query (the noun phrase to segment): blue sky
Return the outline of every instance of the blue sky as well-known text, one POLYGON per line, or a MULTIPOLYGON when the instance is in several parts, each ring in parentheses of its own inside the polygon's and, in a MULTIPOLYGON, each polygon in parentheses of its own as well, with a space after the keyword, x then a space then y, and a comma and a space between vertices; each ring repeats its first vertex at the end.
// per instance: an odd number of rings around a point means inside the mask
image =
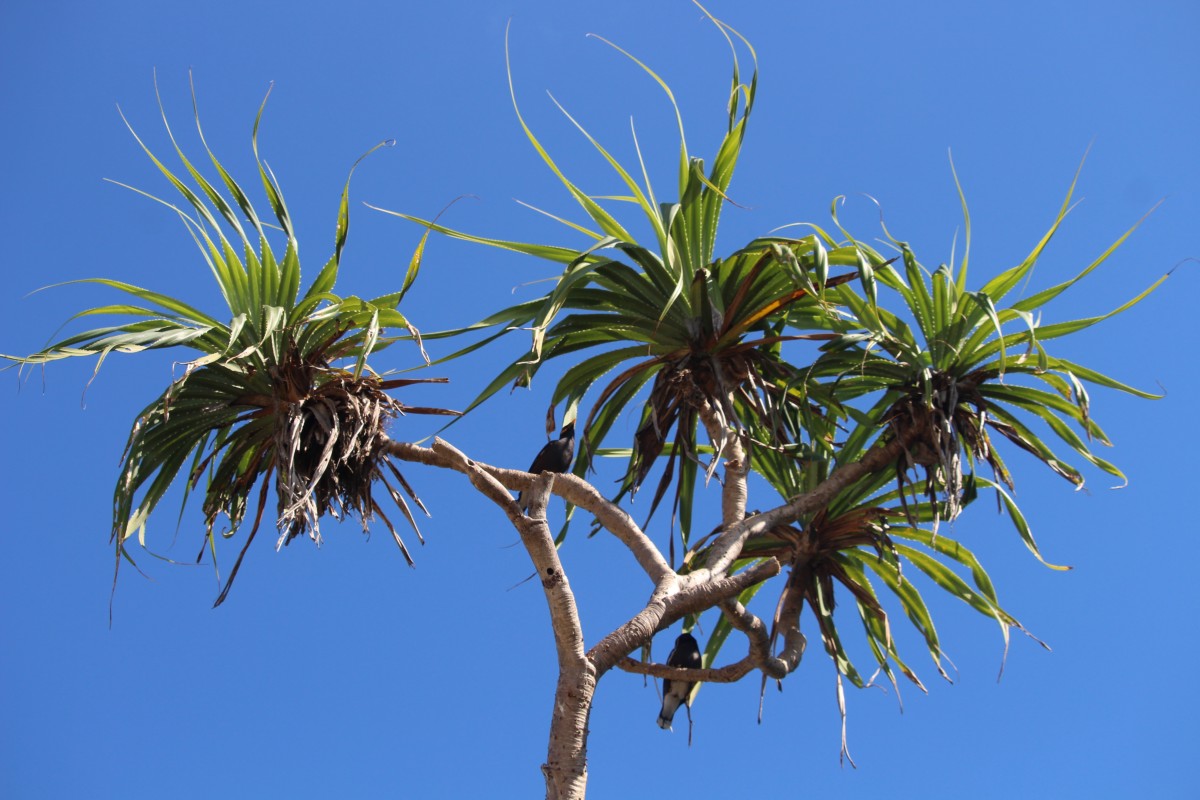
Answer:
MULTIPOLYGON (((434 516, 410 570, 387 537, 332 526, 320 551, 300 540, 279 554, 257 541, 227 602, 216 611, 213 569, 141 559, 150 579, 123 571, 109 628, 111 489, 131 419, 172 376, 171 354, 111 358, 83 396, 93 365, 59 363, 20 386, 13 371, 0 375, 8 573, 0 588, 0 794, 12 798, 278 796, 538 797, 554 679, 554 655, 542 592, 522 581, 530 564, 501 516, 454 475, 407 471, 434 516)), ((689 2, 493 2, 285 4, 216 1, 199 6, 169 3, 6 3, 0 13, 0 141, 6 158, 0 208, 7 292, 0 298, 0 353, 35 351, 74 310, 110 301, 101 290, 76 286, 25 296, 43 285, 92 276, 116 277, 219 309, 220 300, 194 247, 170 212, 102 178, 170 193, 118 118, 116 103, 153 148, 167 150, 153 94, 154 69, 169 116, 192 147, 188 71, 193 70, 208 141, 234 171, 250 180, 249 124, 269 83, 276 82, 258 144, 285 188, 310 271, 331 252, 337 200, 352 161, 382 138, 398 139, 359 167, 340 289, 368 296, 397 287, 420 231, 358 202, 429 216, 460 194, 449 224, 486 235, 572 245, 570 232, 514 203, 514 198, 569 216, 576 210, 521 134, 505 87, 504 28, 510 17, 513 74, 526 119, 573 176, 598 194, 616 191, 610 174, 544 95, 547 89, 621 158, 630 158, 629 117, 658 175, 671 174, 673 119, 660 91, 633 65, 585 33, 599 33, 644 59, 675 89, 693 150, 710 156, 721 134, 729 65, 724 43, 689 2)), ((1197 266, 1189 262, 1143 304, 1064 346, 1071 358, 1167 398, 1152 403, 1096 389, 1092 405, 1131 484, 1118 492, 1097 472, 1082 493, 1017 455, 1018 497, 1049 560, 1075 566, 1068 574, 1041 568, 1004 521, 980 502, 953 529, 986 563, 1007 608, 1055 651, 1015 637, 1000 684, 1001 641, 993 625, 948 598, 931 598, 944 645, 960 671, 949 686, 907 646, 931 692, 905 691, 903 714, 890 692, 851 691, 848 740, 859 769, 838 766, 839 724, 831 664, 816 644, 756 725, 757 681, 703 690, 695 707, 695 743, 656 728, 657 696, 639 677, 612 673, 601 682, 591 723, 591 797, 652 797, 687 788, 711 797, 771 790, 858 796, 1186 797, 1196 790, 1199 702, 1181 681, 1200 653, 1189 628, 1200 609, 1185 563, 1196 521, 1186 498, 1187 437, 1200 388, 1188 342, 1197 266)), ((790 221, 826 222, 833 197, 850 196, 843 218, 862 239, 875 237, 878 199, 891 230, 932 267, 946 259, 963 225, 946 155, 950 148, 971 207, 976 285, 1024 256, 1049 225, 1086 150, 1079 203, 1036 272, 1031 291, 1074 274, 1158 202, 1166 201, 1092 279, 1049 307, 1048 319, 1105 313, 1199 250, 1198 6, 1187 2, 1121 3, 714 3, 709 10, 743 32, 760 55, 760 94, 718 242, 727 249, 790 221)), ((550 265, 437 239, 404 310, 425 331, 460 325, 534 290, 550 265)), ((562 551, 591 644, 638 609, 651 588, 614 541, 577 536, 562 551)), ((447 435, 481 461, 523 468, 537 449, 551 381, 500 397, 447 435)), ((420 398, 461 408, 519 342, 440 371, 454 382, 420 398)), ((177 536, 170 502, 150 528, 156 551, 189 562, 201 545, 199 513, 186 513, 177 536)), ((413 367, 417 354, 398 346, 378 366, 413 367)))

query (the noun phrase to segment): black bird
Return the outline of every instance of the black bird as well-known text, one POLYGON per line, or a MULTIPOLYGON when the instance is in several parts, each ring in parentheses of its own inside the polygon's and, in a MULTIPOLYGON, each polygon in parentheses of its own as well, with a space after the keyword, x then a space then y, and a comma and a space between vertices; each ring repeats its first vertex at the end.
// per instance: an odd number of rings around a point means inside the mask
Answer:
MULTIPOLYGON (((573 420, 564 425, 558 439, 548 442, 537 455, 527 471, 534 474, 539 474, 546 471, 561 473, 568 471, 573 460, 575 444, 575 421, 573 420)), ((525 492, 520 492, 517 498, 517 503, 523 513, 528 513, 530 501, 525 492)))
MULTIPOLYGON (((657 722, 658 726, 663 729, 671 730, 673 718, 680 704, 685 704, 690 708, 689 696, 695 683, 694 681, 674 680, 663 678, 663 703, 657 722)), ((690 633, 683 633, 678 637, 666 663, 671 667, 700 668, 702 664, 701 653, 696 639, 690 633)))

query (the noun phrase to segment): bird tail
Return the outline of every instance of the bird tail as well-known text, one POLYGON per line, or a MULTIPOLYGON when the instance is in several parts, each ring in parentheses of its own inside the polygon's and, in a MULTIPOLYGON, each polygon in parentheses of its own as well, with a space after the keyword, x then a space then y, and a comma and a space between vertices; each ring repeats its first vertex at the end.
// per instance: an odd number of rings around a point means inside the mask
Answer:
POLYGON ((657 723, 660 728, 666 730, 673 730, 672 725, 673 718, 677 710, 680 703, 680 699, 669 694, 663 697, 663 705, 657 720, 657 723))

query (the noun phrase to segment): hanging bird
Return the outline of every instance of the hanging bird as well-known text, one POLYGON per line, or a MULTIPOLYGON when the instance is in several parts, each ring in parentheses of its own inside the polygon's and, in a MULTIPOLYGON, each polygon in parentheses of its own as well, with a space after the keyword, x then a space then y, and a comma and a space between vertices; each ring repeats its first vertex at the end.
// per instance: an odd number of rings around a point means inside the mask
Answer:
MULTIPOLYGON (((534 474, 539 474, 546 471, 565 473, 570 467, 574 456, 575 438, 575 422, 573 418, 563 426, 559 438, 546 444, 537 455, 527 471, 534 474)), ((523 513, 528 513, 530 501, 525 492, 520 492, 517 498, 517 503, 523 513)))
MULTIPOLYGON (((657 722, 660 728, 671 730, 673 718, 681 702, 690 708, 689 697, 695 682, 691 681, 674 680, 663 678, 663 699, 662 706, 657 722)), ((696 639, 690 633, 683 633, 678 637, 666 663, 671 667, 701 668, 702 664, 701 653, 696 639)))

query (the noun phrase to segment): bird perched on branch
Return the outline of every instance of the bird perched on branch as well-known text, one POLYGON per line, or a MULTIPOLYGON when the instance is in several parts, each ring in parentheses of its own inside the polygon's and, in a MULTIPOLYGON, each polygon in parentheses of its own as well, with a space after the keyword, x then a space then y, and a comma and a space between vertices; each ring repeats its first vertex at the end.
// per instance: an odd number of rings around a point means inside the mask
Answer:
MULTIPOLYGON (((574 456, 575 440, 575 420, 564 423, 558 439, 549 442, 540 451, 527 471, 534 474, 539 474, 546 471, 564 473, 570 468, 574 456)), ((523 513, 528 513, 530 500, 526 492, 520 492, 517 498, 517 503, 523 513)))
MULTIPOLYGON (((657 722, 660 728, 671 730, 673 718, 680 704, 690 705, 689 697, 696 682, 690 681, 674 680, 663 678, 663 699, 662 706, 657 722)), ((670 653, 666 662, 668 666, 691 668, 702 668, 702 659, 697 640, 690 633, 683 633, 677 639, 674 647, 670 653)))

